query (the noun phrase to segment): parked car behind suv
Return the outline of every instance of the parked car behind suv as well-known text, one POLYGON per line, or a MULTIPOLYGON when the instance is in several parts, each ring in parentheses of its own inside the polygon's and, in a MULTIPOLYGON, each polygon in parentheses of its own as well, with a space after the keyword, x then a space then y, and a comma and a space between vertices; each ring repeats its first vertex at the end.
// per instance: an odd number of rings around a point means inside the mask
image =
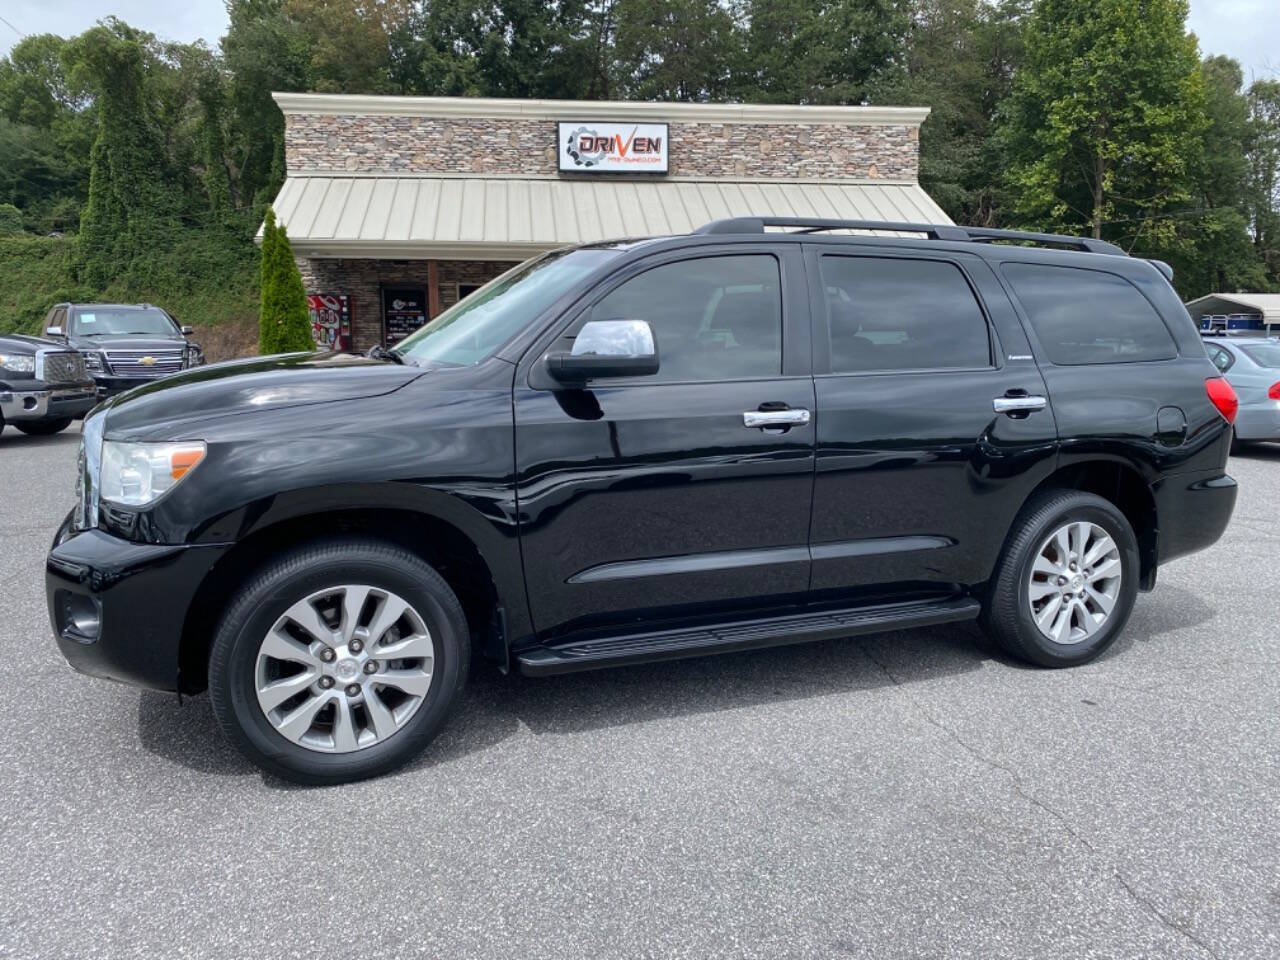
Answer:
POLYGON ((97 402, 94 382, 88 377, 81 354, 55 341, 22 335, 0 335, 0 432, 7 424, 30 435, 47 435, 61 431, 92 408, 97 402))
POLYGON ((1049 668, 1089 662, 1111 646, 1162 563, 1215 542, 1232 513, 1237 485, 1224 473, 1235 403, 1163 270, 1100 241, 940 226, 747 218, 709 224, 694 235, 583 246, 551 252, 507 272, 390 350, 371 356, 288 354, 188 372, 108 402, 85 422, 80 494, 47 559, 51 621, 63 654, 78 670, 163 690, 209 691, 223 731, 254 762, 283 777, 317 784, 379 774, 414 756, 435 736, 457 700, 473 656, 535 676, 977 618, 1013 655, 1049 668), (898 237, 831 233, 832 228, 898 232, 898 237))
POLYGON ((62 303, 51 308, 46 318, 46 334, 83 352, 87 368, 96 383, 99 397, 108 397, 162 376, 204 364, 204 359, 198 344, 187 340, 193 328, 181 325, 163 309, 149 304, 78 304, 62 303))
POLYGON ((1239 410, 1234 423, 1234 437, 1239 444, 1257 441, 1280 441, 1280 340, 1273 338, 1239 336, 1203 338, 1210 359, 1235 390, 1239 401, 1239 410))

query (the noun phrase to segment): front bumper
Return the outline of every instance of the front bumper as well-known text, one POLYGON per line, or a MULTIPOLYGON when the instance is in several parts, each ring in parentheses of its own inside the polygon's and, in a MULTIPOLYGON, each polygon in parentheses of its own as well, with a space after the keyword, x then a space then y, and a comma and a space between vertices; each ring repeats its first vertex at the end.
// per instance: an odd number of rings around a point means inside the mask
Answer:
POLYGON ((46 594, 50 618, 60 651, 74 669, 83 673, 162 691, 178 691, 180 643, 188 610, 205 575, 231 545, 163 545, 131 543, 98 530, 71 531, 69 515, 58 532, 46 562, 46 594))
POLYGON ((16 389, 6 388, 0 389, 0 414, 5 422, 21 422, 68 418, 77 419, 82 417, 99 401, 93 381, 66 384, 31 381, 16 389))
POLYGON ((1209 547, 1219 539, 1229 523, 1237 497, 1237 483, 1231 476, 1220 473, 1193 473, 1168 476, 1153 485, 1158 521, 1158 560, 1161 565, 1175 558, 1209 547))
POLYGON ((94 373, 94 380, 98 399, 106 399, 131 389, 157 381, 161 376, 145 377, 120 377, 94 373))

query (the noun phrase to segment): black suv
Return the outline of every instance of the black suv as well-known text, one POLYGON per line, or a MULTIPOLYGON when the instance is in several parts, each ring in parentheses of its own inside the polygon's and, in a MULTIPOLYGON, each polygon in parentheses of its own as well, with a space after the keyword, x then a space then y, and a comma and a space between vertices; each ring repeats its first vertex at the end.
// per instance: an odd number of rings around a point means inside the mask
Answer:
POLYGON ((187 340, 193 328, 181 325, 163 309, 149 304, 82 304, 60 303, 50 309, 45 320, 46 336, 64 342, 82 352, 88 370, 96 383, 99 397, 107 397, 162 376, 204 364, 204 359, 198 344, 187 340))
POLYGON ((0 335, 0 432, 8 423, 27 435, 49 435, 65 429, 75 419, 83 417, 97 402, 94 382, 87 376, 82 355, 54 341, 17 334, 0 335))
POLYGON ((473 657, 535 676, 977 618, 1013 655, 1050 668, 1088 662, 1111 645, 1162 563, 1215 542, 1230 519, 1237 485, 1225 472, 1235 403, 1160 265, 1094 240, 943 226, 750 218, 715 222, 688 236, 586 245, 547 254, 509 271, 396 346, 367 357, 300 353, 193 370, 109 401, 84 423, 78 506, 59 531, 46 565, 50 616, 63 655, 81 671, 171 692, 206 688, 225 734, 265 770, 305 783, 337 782, 384 772, 414 756, 434 737, 459 697, 473 657))

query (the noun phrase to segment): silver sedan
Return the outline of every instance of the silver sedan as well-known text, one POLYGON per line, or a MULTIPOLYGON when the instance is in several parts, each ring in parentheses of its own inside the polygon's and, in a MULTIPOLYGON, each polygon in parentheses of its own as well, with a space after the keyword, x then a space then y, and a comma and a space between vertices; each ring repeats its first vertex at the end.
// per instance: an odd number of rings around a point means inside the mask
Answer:
POLYGON ((1239 408, 1234 426, 1236 439, 1240 441, 1280 441, 1280 339, 1211 337, 1203 339, 1210 359, 1233 387, 1239 399, 1239 408))

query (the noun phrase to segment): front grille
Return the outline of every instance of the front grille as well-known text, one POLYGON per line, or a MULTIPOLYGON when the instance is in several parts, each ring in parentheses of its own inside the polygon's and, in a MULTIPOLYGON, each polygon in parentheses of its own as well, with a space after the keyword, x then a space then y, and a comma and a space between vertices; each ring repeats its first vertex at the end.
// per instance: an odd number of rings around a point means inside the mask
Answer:
POLYGON ((78 382, 86 379, 86 370, 83 357, 79 353, 71 352, 54 352, 42 351, 39 357, 41 369, 37 371, 37 378, 51 383, 78 382))
POLYGON ((184 349, 155 351, 127 350, 106 351, 105 356, 112 373, 124 377, 138 377, 153 378, 180 371, 183 366, 184 349))

